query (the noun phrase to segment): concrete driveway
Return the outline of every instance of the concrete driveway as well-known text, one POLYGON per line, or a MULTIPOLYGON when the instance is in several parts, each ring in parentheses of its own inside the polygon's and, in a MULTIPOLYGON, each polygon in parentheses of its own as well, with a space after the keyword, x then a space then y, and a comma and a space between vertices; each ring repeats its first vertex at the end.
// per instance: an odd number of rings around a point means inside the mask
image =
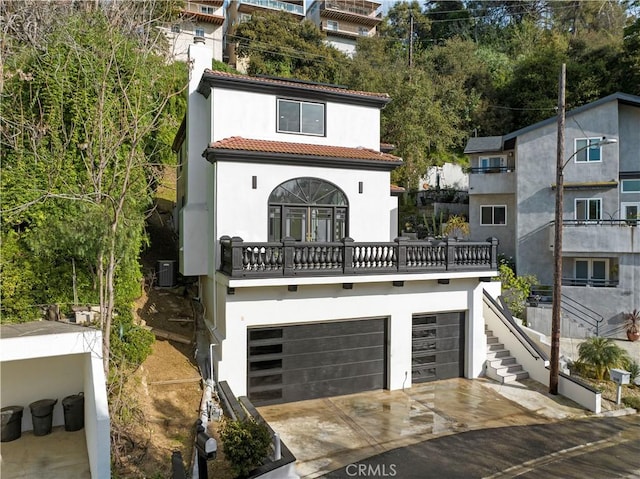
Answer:
POLYGON ((384 390, 263 407, 259 408, 261 415, 279 435, 297 458, 296 468, 301 477, 314 478, 397 448, 413 445, 429 439, 473 430, 549 423, 560 419, 582 417, 591 414, 565 398, 548 396, 538 382, 528 380, 503 386, 487 379, 468 380, 460 378, 416 385, 408 389, 395 391, 384 390))

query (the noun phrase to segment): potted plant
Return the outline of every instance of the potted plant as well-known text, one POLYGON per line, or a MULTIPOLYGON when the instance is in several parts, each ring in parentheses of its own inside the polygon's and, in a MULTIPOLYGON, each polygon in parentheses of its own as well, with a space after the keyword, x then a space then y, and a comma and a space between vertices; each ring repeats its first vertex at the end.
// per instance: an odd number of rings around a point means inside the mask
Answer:
POLYGON ((465 220, 463 216, 454 215, 449 217, 447 222, 443 229, 443 236, 451 236, 456 238, 462 237, 466 237, 470 234, 470 230, 469 225, 465 220))
POLYGON ((634 309, 633 311, 625 314, 625 322, 624 324, 629 341, 637 341, 640 337, 640 311, 634 309))

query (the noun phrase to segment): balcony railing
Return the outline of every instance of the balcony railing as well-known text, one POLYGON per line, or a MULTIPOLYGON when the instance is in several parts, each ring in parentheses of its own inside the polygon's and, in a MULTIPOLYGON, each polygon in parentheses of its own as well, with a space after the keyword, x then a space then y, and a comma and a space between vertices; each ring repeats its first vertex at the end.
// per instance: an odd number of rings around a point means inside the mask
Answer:
POLYGON ((304 9, 302 5, 292 4, 286 2, 275 0, 241 0, 241 3, 252 5, 260 7, 267 8, 280 11, 284 11, 300 15, 304 15, 304 9))
POLYGON ((379 6, 375 4, 371 3, 369 8, 361 7, 350 2, 344 2, 328 1, 324 3, 324 8, 363 16, 375 16, 379 6))
POLYGON ((640 220, 636 219, 583 219, 581 220, 563 220, 563 226, 587 226, 591 225, 610 226, 637 226, 640 220))
POLYGON ((356 243, 350 237, 338 242, 299 242, 287 237, 281 242, 246 243, 239 237, 222 236, 220 240, 222 257, 220 271, 232 277, 282 277, 305 276, 367 275, 402 273, 423 273, 449 271, 495 271, 497 267, 497 239, 491 238, 484 242, 459 242, 454 239, 415 241, 404 238, 397 238, 394 242, 356 243))
POLYGON ((512 172, 515 170, 515 166, 498 166, 494 167, 472 167, 468 168, 469 173, 474 174, 499 173, 503 173, 512 172))

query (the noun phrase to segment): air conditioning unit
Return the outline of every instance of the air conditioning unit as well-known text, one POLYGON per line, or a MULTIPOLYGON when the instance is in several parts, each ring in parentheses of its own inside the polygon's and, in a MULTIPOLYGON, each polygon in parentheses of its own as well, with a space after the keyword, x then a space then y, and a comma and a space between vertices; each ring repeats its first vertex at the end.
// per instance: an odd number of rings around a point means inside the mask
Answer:
POLYGON ((176 260, 159 260, 157 263, 157 287, 172 287, 176 285, 176 260))

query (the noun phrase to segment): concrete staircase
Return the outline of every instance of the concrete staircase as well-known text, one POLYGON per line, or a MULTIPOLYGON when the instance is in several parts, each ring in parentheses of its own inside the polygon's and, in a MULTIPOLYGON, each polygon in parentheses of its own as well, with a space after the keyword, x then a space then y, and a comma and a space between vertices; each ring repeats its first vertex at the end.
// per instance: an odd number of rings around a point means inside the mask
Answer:
POLYGON ((521 365, 518 364, 515 357, 511 356, 510 351, 504 348, 504 344, 500 343, 498 337, 494 335, 492 331, 485 328, 485 333, 487 337, 487 345, 486 376, 501 383, 508 383, 529 378, 528 372, 524 371, 521 365))

